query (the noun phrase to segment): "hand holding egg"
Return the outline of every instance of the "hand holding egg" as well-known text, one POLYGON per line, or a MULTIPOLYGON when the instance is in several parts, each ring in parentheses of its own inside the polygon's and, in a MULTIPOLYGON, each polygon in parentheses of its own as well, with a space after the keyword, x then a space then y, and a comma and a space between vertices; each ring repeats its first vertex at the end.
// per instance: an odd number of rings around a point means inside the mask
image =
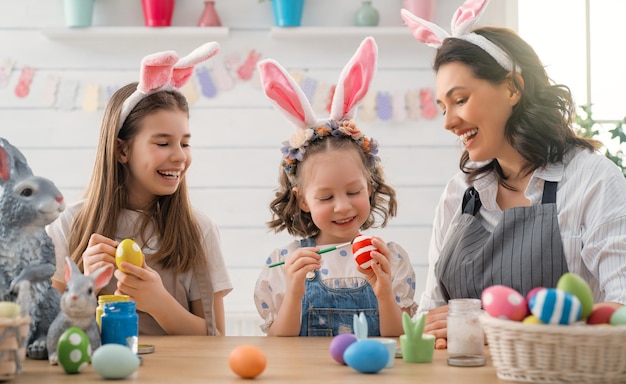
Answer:
POLYGON ((118 244, 116 251, 116 255, 115 259, 117 267, 123 272, 128 274, 128 271, 124 270, 121 266, 121 262, 127 262, 136 266, 143 267, 144 257, 140 247, 136 242, 131 239, 124 239, 118 244))
POLYGON ((372 251, 377 251, 378 249, 372 245, 372 237, 358 234, 352 242, 352 249, 354 257, 356 262, 361 268, 366 269, 371 268, 372 259, 371 254, 372 251))

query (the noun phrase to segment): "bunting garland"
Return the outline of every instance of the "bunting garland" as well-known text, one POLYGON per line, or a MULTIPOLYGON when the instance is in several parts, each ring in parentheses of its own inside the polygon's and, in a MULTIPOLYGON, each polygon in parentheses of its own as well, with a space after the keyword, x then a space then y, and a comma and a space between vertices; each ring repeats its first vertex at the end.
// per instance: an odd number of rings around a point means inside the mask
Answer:
MULTIPOLYGON (((20 98, 33 97, 31 90, 33 81, 43 81, 42 104, 47 107, 66 110, 81 109, 85 112, 97 112, 98 108, 120 87, 116 84, 100 84, 92 82, 81 82, 64 75, 50 74, 43 78, 37 78, 35 68, 25 65, 19 70, 19 77, 13 92, 14 96, 20 98)), ((263 55, 251 49, 245 56, 244 60, 236 53, 226 55, 222 60, 215 60, 210 63, 196 68, 192 79, 180 90, 186 97, 190 105, 194 105, 203 98, 209 99, 219 97, 220 93, 231 91, 241 82, 254 82, 259 83, 256 65, 263 55)), ((435 119, 438 114, 432 91, 428 86, 404 91, 372 90, 364 99, 359 109, 358 120, 369 122, 378 121, 400 123, 407 120, 416 121, 423 119, 435 119)), ((292 72, 291 75, 301 87, 316 112, 327 113, 335 88, 334 84, 325 83, 303 72, 292 72)), ((14 60, 8 58, 0 59, 0 90, 7 87, 13 74, 16 70, 14 60)))

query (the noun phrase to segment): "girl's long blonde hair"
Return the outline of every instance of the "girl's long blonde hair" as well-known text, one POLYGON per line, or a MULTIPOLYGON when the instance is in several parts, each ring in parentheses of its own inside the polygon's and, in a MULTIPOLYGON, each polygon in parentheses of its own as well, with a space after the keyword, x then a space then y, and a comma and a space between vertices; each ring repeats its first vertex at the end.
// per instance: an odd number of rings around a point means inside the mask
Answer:
MULTIPOLYGON (((146 97, 138 103, 126 119, 118 134, 117 129, 122 104, 137 89, 137 83, 131 83, 121 88, 113 94, 104 112, 92 175, 84 196, 85 202, 73 221, 68 241, 71 257, 83 271, 82 255, 87 247, 91 234, 96 233, 111 238, 115 236, 118 219, 121 211, 127 207, 127 190, 125 184, 129 174, 125 164, 118 162, 118 138, 130 144, 140 130, 142 121, 147 115, 163 110, 179 110, 189 114, 187 101, 183 95, 175 91, 160 91, 146 97)), ((206 264, 206 257, 196 257, 203 248, 201 232, 192 211, 185 178, 183 178, 176 192, 170 195, 156 197, 148 209, 142 212, 144 216, 140 228, 143 235, 151 220, 159 240, 159 247, 154 256, 162 267, 180 272, 186 272, 197 266, 206 264)), ((148 239, 137 239, 145 244, 148 239)))

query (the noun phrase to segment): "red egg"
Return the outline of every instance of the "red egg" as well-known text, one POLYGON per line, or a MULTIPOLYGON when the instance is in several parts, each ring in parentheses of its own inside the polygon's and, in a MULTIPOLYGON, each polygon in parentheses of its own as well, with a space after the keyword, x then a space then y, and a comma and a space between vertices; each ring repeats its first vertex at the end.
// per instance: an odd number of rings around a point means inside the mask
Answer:
POLYGON ((486 288, 482 293, 481 297, 483 309, 492 317, 501 318, 517 321, 521 321, 526 317, 528 305, 525 298, 517 291, 509 287, 502 285, 496 285, 486 288))
POLYGON ((359 234, 355 238, 352 243, 352 250, 355 260, 360 267, 364 269, 367 269, 371 267, 371 252, 378 249, 372 245, 372 237, 359 234))
POLYGON ((592 310, 589 316, 586 320, 587 324, 593 325, 604 324, 610 324, 610 320, 612 316, 616 310, 616 308, 608 306, 600 306, 592 310))

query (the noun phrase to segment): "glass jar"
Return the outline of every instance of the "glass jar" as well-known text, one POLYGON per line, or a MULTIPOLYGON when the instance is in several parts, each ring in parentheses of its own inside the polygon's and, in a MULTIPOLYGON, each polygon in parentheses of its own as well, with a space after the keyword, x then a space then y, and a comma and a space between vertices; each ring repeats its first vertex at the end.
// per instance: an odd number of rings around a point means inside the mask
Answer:
POLYGON ((479 318, 482 314, 481 307, 481 301, 478 299, 453 299, 448 301, 449 308, 447 318, 447 347, 449 355, 448 364, 458 366, 479 366, 485 364, 484 351, 484 335, 481 323, 479 318))
POLYGON ((360 7, 356 12, 354 16, 354 26, 377 26, 379 22, 379 11, 372 6, 372 1, 367 0, 363 1, 360 7))
POLYGON ((130 301, 130 297, 127 295, 100 295, 98 298, 98 305, 96 309, 96 320, 100 331, 101 327, 101 317, 103 313, 104 309, 104 304, 110 302, 130 301))
POLYGON ((138 334, 138 317, 136 311, 136 304, 132 301, 121 301, 119 302, 110 302, 104 304, 104 310, 101 319, 101 341, 102 345, 110 343, 114 343, 127 346, 137 354, 138 334))

